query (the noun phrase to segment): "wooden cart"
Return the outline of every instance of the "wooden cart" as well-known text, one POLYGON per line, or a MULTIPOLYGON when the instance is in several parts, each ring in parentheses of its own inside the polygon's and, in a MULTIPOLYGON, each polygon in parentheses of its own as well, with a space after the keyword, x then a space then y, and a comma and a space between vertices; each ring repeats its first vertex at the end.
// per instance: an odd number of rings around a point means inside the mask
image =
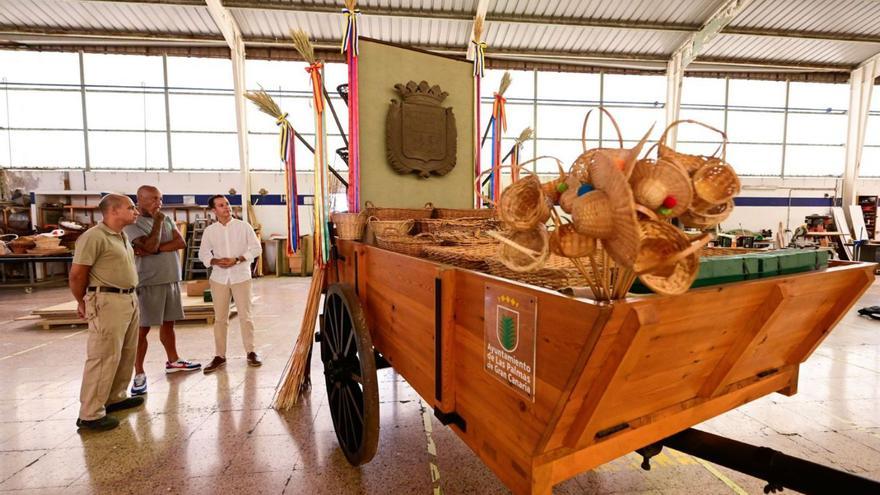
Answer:
POLYGON ((377 448, 379 418, 376 367, 387 361, 435 410, 435 415, 464 441, 515 494, 550 494, 553 485, 773 392, 796 394, 799 368, 874 280, 873 263, 836 264, 824 270, 696 289, 678 297, 641 296, 606 304, 565 296, 555 292, 380 249, 357 242, 338 241, 328 273, 328 287, 322 314, 321 350, 332 417, 341 448, 352 465, 370 461, 377 448))

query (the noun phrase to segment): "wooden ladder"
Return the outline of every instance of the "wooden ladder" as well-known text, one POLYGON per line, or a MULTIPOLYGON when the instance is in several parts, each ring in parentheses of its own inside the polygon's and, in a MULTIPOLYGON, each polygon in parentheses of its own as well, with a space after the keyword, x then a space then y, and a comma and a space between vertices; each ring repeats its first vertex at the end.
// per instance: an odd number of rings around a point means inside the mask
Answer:
POLYGON ((197 219, 193 222, 191 232, 187 243, 186 258, 184 272, 184 280, 193 280, 197 274, 204 274, 206 279, 209 275, 209 269, 202 264, 198 257, 198 254, 204 231, 210 222, 206 219, 197 219))

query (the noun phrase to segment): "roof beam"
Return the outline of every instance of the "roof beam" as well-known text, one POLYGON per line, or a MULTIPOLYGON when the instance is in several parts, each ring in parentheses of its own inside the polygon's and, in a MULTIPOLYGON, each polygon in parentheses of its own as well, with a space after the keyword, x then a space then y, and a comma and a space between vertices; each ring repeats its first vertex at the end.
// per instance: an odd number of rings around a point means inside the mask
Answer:
POLYGON ((724 28, 752 1, 750 0, 724 0, 720 7, 706 20, 700 30, 690 35, 686 41, 673 53, 673 59, 680 55, 680 61, 682 69, 688 66, 702 51, 720 32, 724 28))

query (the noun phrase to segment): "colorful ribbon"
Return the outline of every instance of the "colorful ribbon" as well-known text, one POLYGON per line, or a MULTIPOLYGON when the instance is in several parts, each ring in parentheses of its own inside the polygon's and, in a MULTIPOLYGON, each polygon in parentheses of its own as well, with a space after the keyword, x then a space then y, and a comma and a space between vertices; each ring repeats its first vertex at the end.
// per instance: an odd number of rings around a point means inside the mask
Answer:
POLYGON ((351 10, 345 7, 342 11, 346 18, 346 25, 342 43, 342 52, 346 53, 346 59, 348 71, 348 104, 349 112, 348 117, 349 151, 348 155, 349 183, 347 190, 348 212, 360 212, 360 175, 359 152, 359 94, 357 78, 358 70, 359 37, 357 25, 357 18, 360 14, 359 10, 351 10))
POLYGON ((505 104, 506 104, 506 99, 501 95, 495 92, 494 97, 494 101, 493 105, 492 116, 496 122, 501 122, 501 131, 506 132, 507 128, 505 104))
POLYGON ((324 108, 322 89, 323 87, 321 72, 324 63, 316 62, 305 69, 311 76, 311 83, 312 87, 314 104, 316 112, 323 114, 324 108))
POLYGON ((485 51, 488 45, 484 42, 479 42, 472 40, 471 43, 475 44, 474 63, 474 76, 480 78, 484 77, 485 67, 485 51))
POLYGON ((347 51, 353 46, 353 51, 355 56, 359 53, 357 23, 357 16, 360 15, 360 10, 355 9, 353 12, 346 8, 343 8, 342 11, 347 20, 341 48, 341 53, 345 53, 347 51))

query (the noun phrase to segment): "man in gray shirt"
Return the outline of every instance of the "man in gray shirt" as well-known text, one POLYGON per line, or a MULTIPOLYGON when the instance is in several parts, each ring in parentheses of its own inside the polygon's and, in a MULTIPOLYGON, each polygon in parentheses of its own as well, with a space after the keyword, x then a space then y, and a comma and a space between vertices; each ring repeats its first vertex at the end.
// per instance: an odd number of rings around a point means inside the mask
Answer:
POLYGON ((151 326, 160 326, 160 341, 165 349, 167 357, 165 368, 166 374, 181 371, 196 371, 201 368, 201 364, 181 359, 177 352, 173 322, 184 318, 180 289, 181 271, 178 250, 186 248, 185 241, 172 220, 161 212, 162 194, 155 186, 143 185, 137 190, 137 204, 140 215, 135 223, 124 228, 132 243, 136 257, 136 265, 139 279, 137 293, 140 314, 139 325, 138 345, 135 363, 135 376, 131 390, 131 395, 141 395, 146 393, 147 386, 144 365, 148 344, 147 336, 151 326))

